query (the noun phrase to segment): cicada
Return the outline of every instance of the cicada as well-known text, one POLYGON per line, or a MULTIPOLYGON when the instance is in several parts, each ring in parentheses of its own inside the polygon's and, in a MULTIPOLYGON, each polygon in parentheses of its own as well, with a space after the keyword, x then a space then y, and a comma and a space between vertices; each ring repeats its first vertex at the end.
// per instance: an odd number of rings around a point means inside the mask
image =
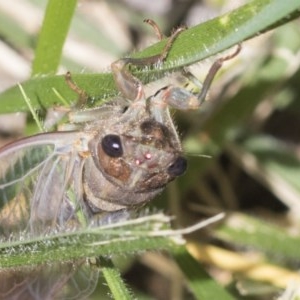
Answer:
MULTIPOLYGON (((145 87, 130 71, 129 66, 141 67, 155 65, 164 61, 174 41, 183 30, 180 26, 169 38, 161 54, 146 58, 124 58, 112 63, 111 68, 116 85, 119 90, 119 96, 97 108, 73 110, 70 114, 73 129, 39 134, 18 140, 0 149, 0 233, 2 241, 13 241, 27 236, 35 237, 80 228, 84 226, 99 226, 108 222, 114 222, 127 217, 129 212, 147 203, 163 190, 168 183, 184 173, 187 167, 179 137, 169 111, 170 107, 181 110, 198 109, 204 100, 215 75, 225 61, 234 57, 239 52, 240 47, 231 55, 220 58, 213 63, 203 84, 200 94, 194 94, 183 87, 171 84, 164 86, 153 93, 147 95, 145 87)), ((69 263, 61 266, 48 266, 49 274, 45 265, 42 269, 15 270, 14 275, 0 273, 0 291, 5 299, 50 299, 61 297, 64 285, 73 281, 76 270, 85 270, 88 284, 95 281, 96 274, 88 271, 83 261, 75 265, 69 263)), ((84 94, 68 74, 66 83, 80 94, 84 94)), ((77 285, 74 296, 82 297, 77 285)), ((148 21, 161 36, 159 29, 153 22, 148 21)))

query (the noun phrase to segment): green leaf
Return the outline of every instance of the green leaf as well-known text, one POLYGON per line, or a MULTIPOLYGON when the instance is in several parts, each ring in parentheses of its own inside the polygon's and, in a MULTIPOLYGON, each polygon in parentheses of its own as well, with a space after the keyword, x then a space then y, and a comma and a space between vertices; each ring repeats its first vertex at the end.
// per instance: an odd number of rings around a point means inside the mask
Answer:
MULTIPOLYGON (((77 101, 78 95, 73 91, 69 87, 66 83, 64 76, 60 75, 61 76, 55 76, 39 77, 33 78, 21 84, 34 109, 47 108, 51 106, 61 104, 61 101, 56 94, 57 93, 71 104, 77 101)), ((91 103, 94 99, 101 100, 115 94, 114 91, 114 83, 111 74, 78 74, 71 77, 78 83, 83 90, 88 90, 91 97, 91 103), (102 81, 102 85, 98 83, 102 81)), ((1 113, 7 113, 21 111, 28 111, 28 107, 22 95, 18 86, 14 86, 0 95, 0 102, 1 104, 0 109, 1 113)))
MULTIPOLYGON (((141 73, 147 74, 148 78, 145 81, 153 80, 153 76, 156 78, 166 72, 180 68, 186 65, 192 64, 224 50, 253 36, 260 32, 268 30, 271 26, 275 26, 279 22, 288 22, 300 15, 300 1, 291 0, 287 1, 276 0, 268 1, 255 0, 229 13, 189 29, 180 34, 173 45, 166 62, 163 66, 158 69, 150 71, 145 70, 141 73)), ((48 107, 57 103, 57 99, 51 91, 54 88, 58 89, 60 94, 71 102, 76 99, 74 94, 64 82, 62 77, 52 77, 34 78, 21 84, 36 110, 42 105, 48 107)), ((92 98, 101 99, 116 94, 116 88, 111 75, 105 74, 93 75, 85 74, 73 75, 77 84, 89 94, 92 98)), ((0 113, 6 113, 20 111, 27 111, 28 109, 17 87, 13 87, 0 95, 0 113)), ((134 55, 136 57, 147 57, 159 53, 167 41, 164 40, 134 55)), ((54 70, 49 67, 34 67, 34 73, 41 72, 46 73, 54 70)), ((52 60, 46 60, 44 56, 44 64, 52 60)))
MULTIPOLYGON (((259 0, 255 0, 221 16, 208 21, 191 28, 179 35, 171 49, 168 58, 165 68, 169 70, 175 68, 181 67, 195 63, 208 57, 216 54, 226 49, 263 32, 267 31, 280 23, 281 24, 286 23, 300 16, 300 1, 290 0, 286 1, 274 0, 265 1, 259 0)), ((162 50, 162 43, 158 43, 134 56, 137 57, 147 57, 162 50)))
POLYGON ((59 65, 63 47, 69 28, 76 6, 78 0, 70 0, 66 1, 56 0, 49 0, 41 31, 39 37, 32 68, 32 75, 55 73, 59 65))
POLYGON ((100 258, 101 270, 104 277, 112 294, 114 300, 127 300, 134 299, 131 295, 131 294, 127 288, 121 277, 121 275, 118 269, 114 267, 114 266, 110 259, 100 258))
POLYGON ((92 228, 86 228, 75 232, 57 233, 54 235, 42 236, 34 238, 29 237, 25 234, 20 233, 20 238, 14 237, 15 241, 4 242, 0 243, 0 253, 1 259, 0 264, 0 268, 17 267, 74 260, 89 257, 108 256, 116 254, 120 254, 133 253, 137 251, 156 249, 170 249, 177 246, 173 239, 179 236, 175 231, 173 235, 165 236, 165 229, 170 233, 170 218, 161 214, 157 214, 103 226, 92 228), (162 230, 160 234, 158 228, 162 230))

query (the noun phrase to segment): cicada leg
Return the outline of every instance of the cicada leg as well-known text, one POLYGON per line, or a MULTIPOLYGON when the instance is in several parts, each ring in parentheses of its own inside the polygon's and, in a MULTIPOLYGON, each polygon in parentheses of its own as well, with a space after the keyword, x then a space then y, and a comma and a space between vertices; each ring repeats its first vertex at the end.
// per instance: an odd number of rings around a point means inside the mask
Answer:
POLYGON ((145 19, 144 22, 145 23, 149 24, 153 28, 158 39, 160 42, 163 38, 163 34, 156 22, 151 19, 145 19))
POLYGON ((202 89, 199 95, 198 96, 198 107, 203 103, 205 99, 209 89, 215 76, 218 71, 222 66, 224 62, 230 60, 238 55, 241 50, 241 46, 242 45, 238 44, 236 50, 232 53, 226 56, 220 58, 216 60, 210 68, 208 73, 203 83, 202 89))
POLYGON ((194 84, 201 88, 201 92, 197 95, 195 95, 185 89, 181 87, 173 86, 172 85, 166 88, 160 93, 158 101, 162 101, 164 104, 180 110, 196 109, 199 108, 204 101, 214 78, 219 69, 221 68, 224 62, 233 58, 238 55, 241 50, 241 45, 238 45, 235 51, 227 56, 222 57, 216 60, 210 68, 202 85, 191 73, 187 72, 184 75, 191 79, 194 84))
POLYGON ((86 103, 87 103, 88 97, 87 93, 76 84, 72 79, 71 73, 69 71, 65 74, 65 78, 66 82, 70 88, 71 89, 76 93, 77 93, 79 97, 77 102, 75 106, 77 108, 83 108, 86 103))
MULTIPOLYGON (((166 58, 172 45, 174 41, 177 37, 186 27, 179 27, 169 38, 162 52, 159 54, 145 58, 124 58, 112 63, 111 67, 116 84, 119 90, 125 98, 136 101, 144 97, 144 92, 142 83, 139 79, 132 75, 128 69, 128 65, 132 65, 140 67, 151 66, 163 62, 166 58)), ((163 36, 159 28, 155 22, 148 19, 144 21, 151 25, 154 29, 159 39, 163 36)))

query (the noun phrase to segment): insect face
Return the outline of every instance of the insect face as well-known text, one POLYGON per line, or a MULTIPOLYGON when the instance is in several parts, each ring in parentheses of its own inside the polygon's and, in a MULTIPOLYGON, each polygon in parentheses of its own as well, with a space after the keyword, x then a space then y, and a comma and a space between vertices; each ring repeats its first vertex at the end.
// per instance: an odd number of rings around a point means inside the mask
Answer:
POLYGON ((168 182, 183 174, 186 169, 187 164, 182 155, 182 150, 177 133, 169 116, 168 110, 164 109, 154 114, 155 108, 148 110, 146 106, 146 101, 143 97, 139 106, 131 106, 123 113, 121 112, 108 120, 98 122, 89 127, 90 131, 95 125, 95 131, 100 125, 102 129, 89 144, 91 155, 84 164, 83 173, 83 186, 85 198, 94 213, 102 211, 114 211, 137 206, 149 201, 165 187, 168 182), (159 122, 155 118, 169 120, 163 123, 159 122))

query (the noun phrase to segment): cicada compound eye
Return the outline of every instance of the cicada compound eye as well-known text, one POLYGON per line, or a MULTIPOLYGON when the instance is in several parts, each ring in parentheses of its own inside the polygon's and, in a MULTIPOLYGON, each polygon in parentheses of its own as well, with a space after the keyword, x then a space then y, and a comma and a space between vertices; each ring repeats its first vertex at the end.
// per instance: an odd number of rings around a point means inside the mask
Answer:
POLYGON ((110 134, 103 137, 101 144, 103 151, 109 156, 114 158, 121 157, 123 154, 123 149, 120 137, 118 135, 110 134))

